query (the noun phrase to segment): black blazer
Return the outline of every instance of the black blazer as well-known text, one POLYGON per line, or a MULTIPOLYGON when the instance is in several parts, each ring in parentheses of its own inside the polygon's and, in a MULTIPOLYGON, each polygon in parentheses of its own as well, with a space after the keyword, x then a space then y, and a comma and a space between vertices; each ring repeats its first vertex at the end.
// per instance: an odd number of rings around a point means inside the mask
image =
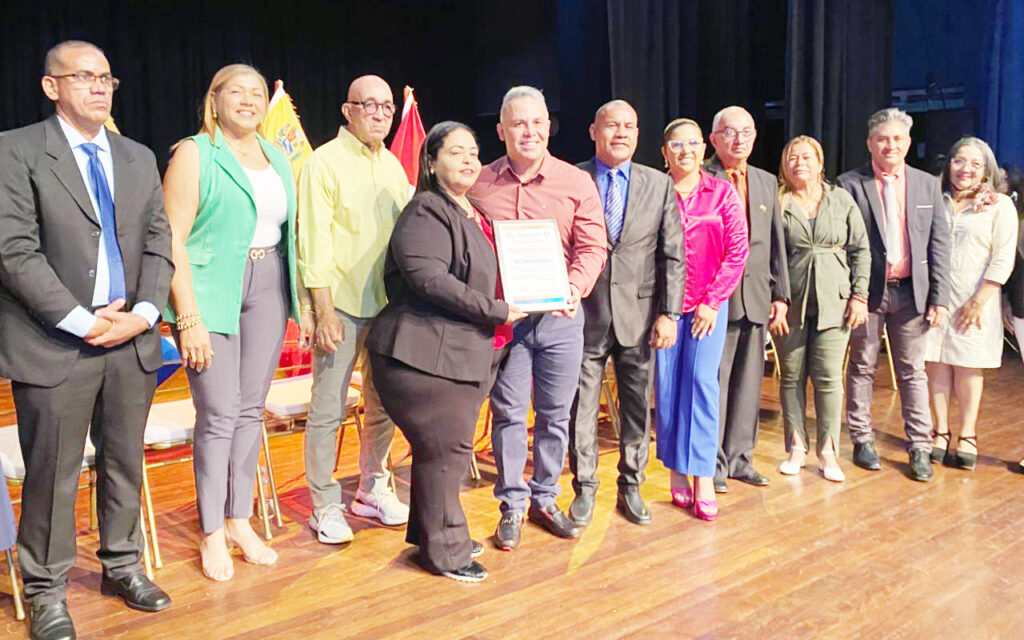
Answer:
MULTIPOLYGON (((44 121, 0 135, 0 375, 28 384, 51 387, 64 381, 82 349, 88 346, 82 339, 55 327, 76 306, 91 308, 101 228, 72 151, 54 115, 44 121)), ((122 136, 107 131, 113 159, 117 235, 124 263, 128 311, 138 301, 149 301, 160 310, 166 305, 173 268, 170 251, 171 234, 164 210, 162 190, 154 155, 149 149, 122 136)), ((154 371, 163 363, 157 323, 128 343, 135 349, 143 370, 154 371)))
POLYGON ((1004 286, 1004 290, 1006 293, 1014 316, 1020 318, 1024 318, 1024 221, 1019 226, 1018 243, 1014 268, 1010 278, 1004 286))
MULTIPOLYGON (((749 244, 749 254, 741 281, 729 301, 729 321, 734 322, 746 319, 753 323, 766 324, 770 318, 771 302, 780 300, 790 303, 791 293, 784 230, 778 196, 778 179, 771 173, 748 164, 747 177, 747 213, 749 244)), ((714 177, 730 181, 728 174, 718 158, 713 156, 704 165, 704 170, 714 177)))
MULTIPOLYGON (((634 347, 644 342, 658 313, 681 313, 685 280, 685 264, 683 235, 673 182, 667 175, 649 167, 632 162, 624 222, 620 238, 616 244, 608 243, 608 259, 589 296, 582 301, 585 314, 584 340, 588 344, 595 344, 602 340, 611 327, 619 344, 626 347, 634 347)), ((576 165, 596 179, 595 159, 576 165)))
POLYGON ((421 371, 457 381, 486 382, 491 376, 494 329, 508 318, 508 304, 495 298, 498 270, 495 254, 476 222, 468 218, 454 202, 436 191, 416 193, 396 222, 385 264, 384 280, 389 302, 376 318, 366 341, 369 350, 398 360, 421 371))
MULTIPOLYGON (((950 230, 943 210, 946 205, 938 177, 906 165, 906 209, 912 282, 917 311, 923 315, 930 305, 950 307, 950 230)), ((853 196, 864 217, 871 250, 871 274, 869 286, 869 309, 873 311, 881 304, 886 278, 886 249, 882 229, 884 225, 884 213, 875 183, 873 169, 869 163, 838 176, 837 183, 853 196)))

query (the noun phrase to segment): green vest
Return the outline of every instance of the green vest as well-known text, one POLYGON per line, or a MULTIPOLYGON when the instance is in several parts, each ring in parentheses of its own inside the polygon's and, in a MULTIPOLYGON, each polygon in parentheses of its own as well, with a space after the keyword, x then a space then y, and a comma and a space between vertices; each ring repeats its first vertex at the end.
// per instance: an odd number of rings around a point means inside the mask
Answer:
MULTIPOLYGON (((246 262, 257 221, 254 193, 247 175, 227 145, 219 126, 213 143, 204 132, 191 137, 198 147, 200 163, 199 206, 193 226, 185 243, 192 274, 192 285, 200 314, 207 331, 225 334, 238 334, 242 298, 242 286, 246 262)), ((296 198, 290 164, 284 155, 269 142, 257 136, 263 151, 283 183, 287 198, 287 220, 282 226, 282 243, 279 248, 285 252, 290 288, 290 316, 297 320, 298 305, 296 282, 296 198)), ((162 315, 165 321, 173 323, 177 318, 169 304, 162 315)))

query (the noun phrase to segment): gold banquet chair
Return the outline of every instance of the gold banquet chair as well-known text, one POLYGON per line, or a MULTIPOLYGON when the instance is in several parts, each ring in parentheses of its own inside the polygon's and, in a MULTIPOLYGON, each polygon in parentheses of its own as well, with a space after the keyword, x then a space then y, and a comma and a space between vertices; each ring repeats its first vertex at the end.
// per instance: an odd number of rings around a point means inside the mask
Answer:
MULTIPOLYGON (((292 377, 276 379, 272 383, 266 399, 265 412, 268 416, 286 424, 289 431, 299 430, 298 423, 306 419, 310 410, 311 404, 312 373, 292 377)), ((335 470, 339 464, 347 425, 350 420, 356 427, 358 436, 362 438, 363 425, 360 409, 362 401, 362 378, 358 371, 353 371, 345 402, 345 417, 339 427, 336 448, 335 470)), ((397 491, 392 460, 389 453, 388 466, 392 471, 391 478, 392 490, 397 491)))
MULTIPOLYGON (((190 448, 193 444, 195 417, 195 409, 191 399, 151 404, 145 432, 144 441, 148 454, 143 469, 143 506, 151 533, 150 540, 155 568, 162 568, 162 557, 160 552, 155 515, 152 505, 148 472, 151 469, 192 461, 194 456, 190 448), (189 447, 181 457, 159 456, 158 460, 149 460, 160 452, 189 447)), ((258 499, 257 512, 263 526, 265 540, 272 540, 269 510, 274 510, 278 526, 283 526, 279 511, 271 457, 265 424, 261 425, 263 442, 262 447, 263 456, 257 465, 256 478, 258 499), (264 474, 269 480, 269 487, 264 488, 264 474), (272 497, 269 505, 266 495, 268 491, 272 497)))
MULTIPOLYGON (((0 427, 0 464, 3 468, 4 479, 8 487, 23 485, 26 471, 21 451, 17 424, 0 427)), ((86 476, 86 483, 79 486, 79 490, 85 488, 89 489, 89 525, 91 530, 97 529, 95 450, 91 438, 87 437, 82 461, 81 470, 86 476)), ((25 614, 20 585, 12 551, 8 549, 4 553, 8 566, 8 571, 17 620, 25 620, 25 614)), ((151 579, 154 577, 150 541, 152 537, 148 528, 144 500, 140 515, 141 531, 143 539, 143 563, 146 576, 151 579)))

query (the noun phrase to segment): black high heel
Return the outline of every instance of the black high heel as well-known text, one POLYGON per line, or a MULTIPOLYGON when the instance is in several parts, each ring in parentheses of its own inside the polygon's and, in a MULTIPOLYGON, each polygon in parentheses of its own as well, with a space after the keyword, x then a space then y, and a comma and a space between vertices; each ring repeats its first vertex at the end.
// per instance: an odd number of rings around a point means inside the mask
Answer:
POLYGON ((942 449, 938 449, 933 446, 930 456, 930 459, 933 464, 941 463, 947 455, 951 444, 951 434, 949 431, 942 433, 933 430, 931 434, 933 440, 936 438, 943 438, 946 443, 946 447, 942 449))
POLYGON ((958 437, 958 449, 955 458, 955 466, 960 469, 967 470, 973 470, 976 466, 978 446, 977 446, 977 436, 958 437), (959 442, 966 442, 975 448, 975 453, 965 453, 959 450, 960 446, 959 442))

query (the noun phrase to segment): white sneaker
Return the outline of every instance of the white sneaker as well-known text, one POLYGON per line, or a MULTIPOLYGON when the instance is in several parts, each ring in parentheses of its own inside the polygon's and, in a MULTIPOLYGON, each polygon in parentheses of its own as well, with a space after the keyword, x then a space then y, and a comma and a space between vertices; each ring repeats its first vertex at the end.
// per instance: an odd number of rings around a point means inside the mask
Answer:
POLYGON ((326 544, 342 544, 352 542, 354 535, 344 516, 344 507, 338 503, 329 505, 321 510, 314 510, 308 521, 311 528, 316 531, 319 542, 326 544))
POLYGON ((395 526, 407 523, 409 518, 409 507, 400 501, 398 497, 390 490, 376 491, 368 493, 359 488, 354 499, 350 504, 349 508, 352 513, 363 517, 376 519, 387 526, 395 526))

